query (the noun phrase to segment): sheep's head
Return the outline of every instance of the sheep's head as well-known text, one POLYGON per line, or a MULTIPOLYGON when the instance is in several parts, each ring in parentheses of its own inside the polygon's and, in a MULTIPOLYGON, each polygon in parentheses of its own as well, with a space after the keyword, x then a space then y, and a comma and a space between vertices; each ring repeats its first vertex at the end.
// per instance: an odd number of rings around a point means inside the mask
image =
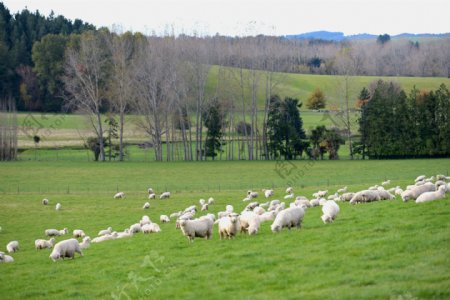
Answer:
POLYGON ((279 232, 281 230, 281 226, 279 225, 272 224, 271 227, 272 232, 279 232))
POLYGON ((187 224, 187 220, 179 220, 178 224, 181 226, 179 227, 184 226, 187 224))
POLYGON ((55 261, 61 258, 60 254, 56 252, 52 252, 49 257, 55 262, 57 262, 55 261))

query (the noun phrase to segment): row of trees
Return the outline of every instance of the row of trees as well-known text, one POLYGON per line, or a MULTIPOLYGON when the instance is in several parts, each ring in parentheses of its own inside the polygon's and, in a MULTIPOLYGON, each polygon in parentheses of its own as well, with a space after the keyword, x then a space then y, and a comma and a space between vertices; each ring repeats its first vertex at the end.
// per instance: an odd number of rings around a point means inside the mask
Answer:
POLYGON ((397 84, 380 80, 372 84, 369 90, 365 89, 360 94, 367 99, 361 101, 361 116, 359 120, 359 130, 361 134, 361 142, 355 146, 364 157, 378 158, 435 157, 450 157, 450 93, 446 86, 442 85, 435 91, 426 92, 413 89, 408 96, 397 84))

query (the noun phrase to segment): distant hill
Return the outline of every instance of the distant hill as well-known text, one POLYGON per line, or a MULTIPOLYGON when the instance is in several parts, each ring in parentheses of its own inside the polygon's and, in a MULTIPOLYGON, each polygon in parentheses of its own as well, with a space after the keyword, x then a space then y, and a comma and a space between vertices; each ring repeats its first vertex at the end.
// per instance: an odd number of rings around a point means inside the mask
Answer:
MULTIPOLYGON (((377 35, 365 33, 353 35, 348 35, 347 37, 344 33, 340 32, 318 31, 314 31, 316 32, 311 32, 293 35, 289 35, 283 36, 289 40, 298 39, 318 39, 330 41, 355 40, 360 40, 375 39, 379 36, 377 35)), ((401 38, 420 38, 441 37, 439 38, 446 37, 450 37, 450 33, 432 34, 426 33, 422 34, 402 33, 403 34, 395 35, 391 36, 392 39, 401 38)))

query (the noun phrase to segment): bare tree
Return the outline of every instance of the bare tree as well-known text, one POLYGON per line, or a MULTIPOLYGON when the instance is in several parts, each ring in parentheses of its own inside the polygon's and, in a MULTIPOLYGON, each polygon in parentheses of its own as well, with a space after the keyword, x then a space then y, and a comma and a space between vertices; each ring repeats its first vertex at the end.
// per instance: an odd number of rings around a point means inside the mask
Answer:
POLYGON ((12 98, 7 99, 9 100, 0 99, 0 161, 6 161, 15 160, 17 157, 17 116, 14 102, 12 98))
POLYGON ((65 64, 65 75, 63 79, 65 84, 67 105, 86 113, 96 134, 100 149, 100 160, 104 162, 105 158, 101 112, 102 106, 105 100, 109 68, 109 60, 105 51, 103 33, 88 32, 82 35, 77 43, 72 47, 68 49, 65 64))

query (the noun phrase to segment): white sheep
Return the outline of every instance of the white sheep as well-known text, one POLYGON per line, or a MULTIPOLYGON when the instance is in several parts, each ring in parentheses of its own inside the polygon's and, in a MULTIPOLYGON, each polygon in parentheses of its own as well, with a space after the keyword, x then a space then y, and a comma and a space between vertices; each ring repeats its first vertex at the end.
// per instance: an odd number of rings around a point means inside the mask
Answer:
POLYGON ((66 228, 65 228, 61 230, 53 229, 49 229, 45 230, 45 235, 50 237, 51 236, 59 236, 64 235, 68 233, 68 229, 66 228))
POLYGON ((226 210, 228 213, 232 213, 234 211, 234 207, 231 205, 226 205, 226 210))
POLYGON ((6 248, 8 252, 8 253, 12 253, 18 251, 19 249, 19 242, 17 241, 12 241, 7 244, 6 248))
POLYGON ((418 176, 415 180, 415 182, 417 182, 425 180, 426 176, 425 175, 422 175, 418 176))
POLYGON ((275 218, 274 222, 272 223, 271 228, 272 232, 279 232, 282 228, 286 227, 290 230, 293 226, 294 227, 300 228, 304 216, 304 212, 303 208, 299 207, 291 207, 293 208, 288 208, 283 210, 279 212, 275 218))
POLYGON ((165 223, 171 222, 170 221, 170 220, 169 216, 165 215, 160 215, 160 222, 165 223))
POLYGON ((365 202, 379 201, 380 199, 379 191, 377 190, 365 190, 355 193, 354 195, 350 201, 350 204, 353 204, 365 202))
POLYGON ((333 222, 336 218, 338 213, 339 213, 340 209, 336 202, 332 200, 329 200, 323 205, 322 210, 323 214, 321 217, 322 220, 325 224, 333 222))
POLYGON ((248 204, 244 209, 244 211, 251 211, 255 208, 259 206, 259 203, 257 202, 252 202, 248 204))
POLYGON ((118 232, 117 235, 117 239, 125 238, 127 237, 131 237, 133 236, 133 232, 132 232, 127 228, 122 232, 118 232))
POLYGON ((170 192, 164 192, 160 195, 160 199, 166 199, 170 198, 171 194, 170 192))
POLYGON ((154 194, 155 194, 154 190, 152 188, 148 188, 148 190, 147 191, 149 195, 154 194))
POLYGON ((268 206, 274 206, 278 204, 280 204, 280 200, 276 199, 271 201, 270 200, 270 205, 268 206))
POLYGON ((400 196, 401 196, 402 192, 403 194, 403 189, 399 188, 397 188, 394 190, 394 194, 400 196))
POLYGON ((445 181, 446 180, 446 176, 441 174, 437 175, 436 174, 436 179, 439 180, 445 181))
MULTIPOLYGON (((132 225, 131 225, 129 229, 131 231, 129 232, 136 233, 143 231, 142 230, 142 225, 141 227, 140 223, 136 223, 132 225)), ((148 225, 150 224, 147 224, 143 225, 143 226, 148 225)))
POLYGON ((265 198, 269 198, 269 197, 273 196, 274 192, 272 189, 264 189, 262 190, 264 193, 265 198))
POLYGON ((258 206, 254 208, 253 211, 255 213, 258 215, 261 215, 266 212, 265 209, 259 206, 258 206))
POLYGON ((415 202, 418 203, 420 203, 432 201, 440 199, 443 199, 445 196, 446 187, 445 185, 441 185, 437 191, 425 192, 418 196, 415 202))
POLYGON ((113 197, 113 199, 120 199, 125 198, 125 193, 123 192, 120 192, 116 193, 113 197))
POLYGON ((42 201, 43 206, 44 205, 48 205, 49 204, 49 200, 46 198, 45 197, 42 201))
POLYGON ((72 239, 64 240, 59 242, 54 246, 53 250, 49 256, 54 262, 59 259, 64 259, 65 257, 69 257, 73 259, 75 257, 75 253, 79 253, 81 257, 83 254, 80 248, 80 246, 77 240, 73 238, 72 239))
POLYGON ((226 216, 230 215, 230 212, 226 211, 221 211, 217 213, 217 218, 220 219, 226 216))
POLYGON ((156 194, 154 193, 150 194, 149 193, 148 199, 155 199, 156 198, 156 194))
POLYGON ((289 195, 285 195, 284 198, 285 199, 293 199, 294 198, 294 194, 287 194, 289 195))
POLYGON ((91 240, 93 241, 90 242, 94 243, 98 243, 110 240, 113 240, 118 238, 118 234, 117 232, 113 232, 110 234, 99 236, 91 240))
POLYGON ((208 214, 200 217, 198 218, 201 219, 207 218, 211 220, 213 222, 215 222, 215 215, 211 213, 208 214))
POLYGON ((143 226, 142 227, 142 232, 145 234, 152 233, 156 233, 161 231, 161 230, 158 224, 154 223, 150 223, 152 224, 146 224, 143 226))
POLYGON ((87 249, 90 245, 91 240, 89 236, 85 236, 82 241, 83 242, 79 243, 80 249, 87 249))
POLYGON ((188 207, 182 212, 184 213, 189 212, 193 212, 194 214, 197 210, 197 207, 194 205, 192 205, 188 207))
POLYGON ((98 234, 98 236, 101 236, 111 234, 112 230, 112 227, 108 227, 108 228, 104 230, 100 230, 98 234))
POLYGON ((312 207, 319 206, 320 204, 320 199, 313 199, 309 201, 311 206, 312 207))
POLYGON ((293 194, 294 192, 293 188, 292 187, 288 187, 285 192, 287 194, 293 194))
POLYGON ((142 225, 153 223, 152 222, 148 216, 146 215, 144 215, 141 219, 139 223, 142 227, 142 225))
POLYGON ((144 203, 143 208, 144 209, 149 209, 150 208, 150 204, 151 203, 148 202, 144 203))
POLYGON ((328 190, 323 190, 325 191, 319 191, 317 192, 318 198, 321 198, 326 196, 328 192, 328 190))
POLYGON ((338 189, 337 193, 344 194, 342 193, 346 193, 348 188, 347 187, 346 185, 345 187, 344 187, 340 189, 338 189))
POLYGON ((14 262, 14 260, 12 256, 7 255, 3 252, 0 252, 0 263, 7 263, 14 262))
POLYGON ((327 197, 327 200, 331 200, 340 201, 340 197, 338 193, 334 193, 336 194, 330 195, 327 197))
POLYGON ((260 220, 258 215, 253 212, 245 212, 241 214, 240 219, 240 224, 241 232, 246 232, 250 235, 257 234, 259 230, 260 226, 260 220))
POLYGON ((208 206, 210 206, 206 203, 202 205, 201 211, 207 211, 208 210, 208 206))
POLYGON ((273 221, 275 218, 277 214, 275 211, 268 211, 258 216, 259 218, 260 223, 262 223, 268 221, 273 221))
POLYGON ((177 212, 171 213, 169 217, 172 218, 177 218, 181 216, 182 215, 182 211, 177 212))
POLYGON ((324 198, 320 198, 319 201, 319 205, 322 206, 328 201, 324 198))
POLYGON ((206 203, 205 199, 200 199, 199 202, 200 206, 202 206, 206 203))
POLYGON ((396 197, 388 192, 389 191, 384 190, 384 188, 380 187, 379 187, 377 191, 380 197, 380 200, 389 200, 394 198, 396 197))
POLYGON ((446 182, 442 180, 439 180, 435 182, 436 189, 437 188, 439 188, 439 186, 444 185, 446 185, 446 182))
POLYGON ((259 206, 263 208, 268 208, 269 206, 269 202, 264 202, 266 203, 260 203, 259 206))
POLYGON ((302 207, 304 209, 306 209, 312 207, 311 202, 310 204, 309 200, 305 199, 296 199, 294 203, 296 207, 297 206, 302 207))
POLYGON ((57 211, 61 210, 62 205, 59 203, 58 202, 55 206, 55 210, 57 210, 57 211))
POLYGON ((244 202, 253 200, 252 199, 252 198, 248 196, 246 197, 242 200, 244 202))
POLYGON ((385 181, 384 181, 380 184, 383 186, 390 185, 391 184, 391 180, 387 180, 385 181))
POLYGON ((256 198, 258 197, 258 193, 256 192, 254 192, 250 190, 247 192, 247 197, 250 197, 251 199, 256 198))
POLYGON ((79 229, 75 229, 74 231, 73 229, 73 237, 76 238, 81 238, 79 237, 84 238, 85 236, 85 234, 83 230, 79 229))
POLYGON ((427 183, 419 186, 415 186, 410 189, 405 190, 401 195, 402 200, 405 202, 411 199, 416 199, 422 194, 426 192, 429 192, 436 191, 436 186, 431 183, 427 183))
POLYGON ((194 242, 193 241, 195 237, 204 237, 207 239, 211 239, 212 235, 212 228, 214 222, 209 218, 201 218, 203 219, 187 220, 180 220, 179 222, 183 235, 187 237, 190 242, 194 242))
POLYGON ((210 205, 214 204, 214 198, 210 197, 209 199, 208 197, 208 202, 206 202, 210 205))
POLYGON ((239 217, 237 214, 232 214, 232 215, 224 217, 218 220, 218 230, 220 239, 225 238, 231 239, 231 238, 235 237, 237 233, 240 228, 240 224, 239 217))
POLYGON ((48 240, 40 239, 35 240, 35 246, 36 250, 41 249, 48 248, 52 248, 54 244, 55 240, 56 239, 52 238, 48 240))

